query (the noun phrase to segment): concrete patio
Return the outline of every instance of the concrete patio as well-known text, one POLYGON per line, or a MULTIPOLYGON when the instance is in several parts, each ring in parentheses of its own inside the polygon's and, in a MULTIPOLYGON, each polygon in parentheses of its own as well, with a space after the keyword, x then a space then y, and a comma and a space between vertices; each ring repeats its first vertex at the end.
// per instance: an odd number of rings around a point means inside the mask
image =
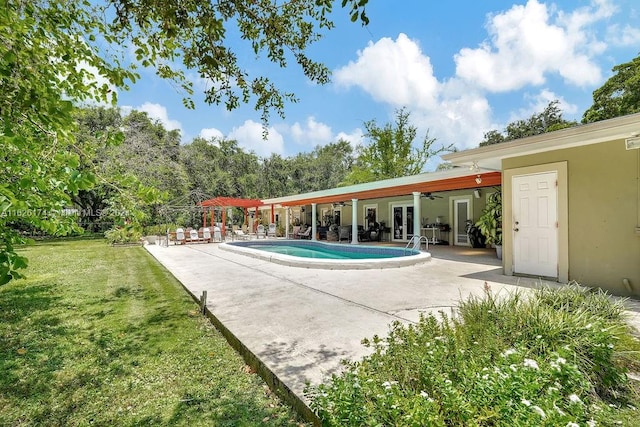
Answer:
MULTIPOLYGON (((430 246, 433 257, 429 262, 414 266, 381 270, 320 270, 284 266, 220 250, 217 244, 160 247, 147 244, 146 249, 177 278, 196 299, 206 290, 208 295, 206 306, 215 322, 246 358, 257 364, 258 370, 270 385, 281 386, 290 397, 306 404, 303 391, 306 383, 317 384, 340 372, 342 359, 357 360, 368 353, 361 343, 361 339, 375 335, 386 336, 391 322, 411 323, 418 321, 420 313, 450 313, 460 300, 470 295, 482 295, 485 282, 494 292, 511 292, 541 285, 539 279, 503 276, 500 262, 492 250, 464 249, 445 246, 430 246)), ((637 323, 640 319, 640 308, 635 300, 630 305, 632 320, 637 323)))

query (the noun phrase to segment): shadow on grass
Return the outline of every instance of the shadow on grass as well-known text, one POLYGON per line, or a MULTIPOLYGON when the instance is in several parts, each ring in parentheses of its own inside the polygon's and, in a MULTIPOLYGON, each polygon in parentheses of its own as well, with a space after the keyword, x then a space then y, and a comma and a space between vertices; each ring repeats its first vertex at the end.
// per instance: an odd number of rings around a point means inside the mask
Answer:
POLYGON ((61 298, 54 293, 54 284, 43 284, 27 286, 22 285, 6 287, 0 291, 0 334, 3 338, 0 342, 0 395, 25 398, 45 392, 50 388, 50 384, 54 379, 54 374, 64 362, 64 348, 57 347, 56 343, 63 342, 76 333, 63 323, 62 319, 52 309, 61 305, 61 298), (30 372, 25 376, 23 372, 30 372))

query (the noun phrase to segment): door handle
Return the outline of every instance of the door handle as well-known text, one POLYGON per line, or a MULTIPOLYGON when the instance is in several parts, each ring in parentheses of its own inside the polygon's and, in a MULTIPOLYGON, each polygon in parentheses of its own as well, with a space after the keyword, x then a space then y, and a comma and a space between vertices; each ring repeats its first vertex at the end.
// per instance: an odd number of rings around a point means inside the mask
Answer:
POLYGON ((514 228, 514 231, 517 232, 520 230, 518 228, 514 228))

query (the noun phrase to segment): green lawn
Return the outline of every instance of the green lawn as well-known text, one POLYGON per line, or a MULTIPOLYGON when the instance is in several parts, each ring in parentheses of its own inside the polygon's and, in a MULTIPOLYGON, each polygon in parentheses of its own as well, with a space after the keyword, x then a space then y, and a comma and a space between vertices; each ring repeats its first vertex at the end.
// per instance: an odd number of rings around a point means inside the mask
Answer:
POLYGON ((191 426, 296 425, 301 423, 295 412, 274 397, 261 379, 247 370, 241 358, 210 323, 197 313, 197 306, 173 277, 140 247, 110 247, 102 240, 49 241, 24 248, 21 252, 29 258, 30 266, 26 271, 27 279, 13 282, 0 288, 0 425, 187 425, 191 426))

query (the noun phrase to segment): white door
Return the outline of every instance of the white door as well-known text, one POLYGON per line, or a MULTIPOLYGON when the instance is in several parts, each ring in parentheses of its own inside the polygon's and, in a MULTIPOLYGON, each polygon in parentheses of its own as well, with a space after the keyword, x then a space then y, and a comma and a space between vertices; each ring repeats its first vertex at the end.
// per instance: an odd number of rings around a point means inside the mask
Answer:
POLYGON ((467 221, 471 219, 471 204, 470 199, 465 198, 463 199, 453 199, 453 219, 454 217, 453 226, 453 245, 460 246, 470 246, 469 238, 466 231, 467 221))
POLYGON ((553 278, 558 278, 558 230, 557 171, 537 174, 514 176, 512 180, 513 190, 513 272, 553 278))
POLYGON ((413 205, 393 205, 391 206, 393 220, 391 232, 393 241, 407 241, 414 235, 413 224, 413 215, 414 209, 413 205))

